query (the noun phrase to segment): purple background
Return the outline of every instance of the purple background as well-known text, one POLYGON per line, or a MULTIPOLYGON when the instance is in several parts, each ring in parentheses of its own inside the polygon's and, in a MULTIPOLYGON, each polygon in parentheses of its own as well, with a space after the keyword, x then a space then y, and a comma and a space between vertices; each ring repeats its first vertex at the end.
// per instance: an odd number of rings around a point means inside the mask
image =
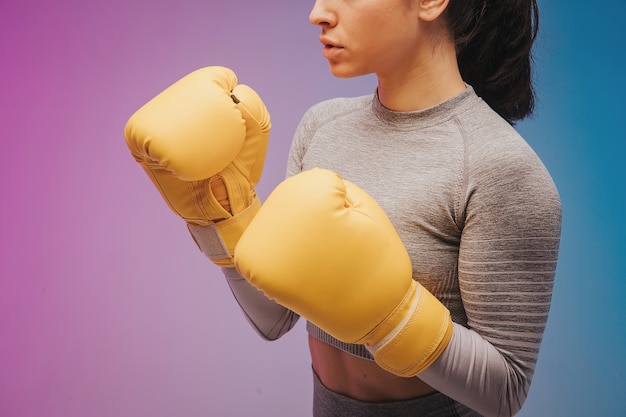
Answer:
MULTIPOLYGON (((208 65, 225 65, 235 70, 241 82, 252 86, 263 98, 273 117, 272 139, 259 193, 263 198, 283 178, 290 139, 303 112, 317 101, 336 96, 352 96, 374 92, 374 79, 337 80, 330 76, 317 39, 318 30, 306 20, 313 1, 156 1, 0 0, 0 188, 2 195, 0 215, 0 417, 263 416, 310 416, 311 380, 304 322, 277 343, 264 342, 251 330, 229 292, 219 270, 199 253, 181 221, 171 213, 125 147, 122 131, 126 118, 155 94, 190 71, 208 65)), ((625 416, 625 274, 622 238, 624 234, 623 110, 624 80, 618 58, 624 55, 624 28, 618 17, 625 15, 626 6, 617 0, 603 3, 602 13, 590 13, 581 1, 542 1, 544 27, 537 51, 539 114, 519 127, 551 171, 559 187, 565 207, 563 241, 553 309, 531 395, 521 416, 625 416)))

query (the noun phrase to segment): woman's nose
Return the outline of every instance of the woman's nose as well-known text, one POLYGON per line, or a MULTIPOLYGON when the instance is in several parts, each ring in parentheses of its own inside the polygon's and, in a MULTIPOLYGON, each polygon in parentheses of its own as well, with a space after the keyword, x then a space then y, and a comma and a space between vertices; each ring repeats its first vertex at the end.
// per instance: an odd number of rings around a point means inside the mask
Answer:
POLYGON ((309 20, 312 24, 320 26, 334 26, 336 23, 336 16, 328 6, 328 0, 316 0, 312 10, 311 11, 309 16, 309 20))

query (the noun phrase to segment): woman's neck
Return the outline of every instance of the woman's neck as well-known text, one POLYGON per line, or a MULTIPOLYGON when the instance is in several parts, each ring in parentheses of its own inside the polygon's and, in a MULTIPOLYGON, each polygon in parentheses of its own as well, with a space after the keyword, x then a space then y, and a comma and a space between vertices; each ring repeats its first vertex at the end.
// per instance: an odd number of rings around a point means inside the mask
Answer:
POLYGON ((438 104, 458 94, 466 88, 459 71, 453 44, 449 43, 440 44, 435 48, 428 48, 423 54, 417 56, 403 68, 396 68, 392 74, 378 74, 378 94, 381 104, 389 109, 397 111, 411 111, 422 110, 438 104))

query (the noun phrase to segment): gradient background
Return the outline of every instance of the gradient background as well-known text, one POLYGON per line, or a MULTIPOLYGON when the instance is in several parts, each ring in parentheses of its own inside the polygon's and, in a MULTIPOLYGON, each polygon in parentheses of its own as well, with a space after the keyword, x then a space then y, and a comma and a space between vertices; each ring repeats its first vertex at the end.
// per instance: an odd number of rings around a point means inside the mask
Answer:
MULTIPOLYGON (((330 76, 317 39, 318 30, 306 21, 313 1, 204 0, 60 1, 0 0, 0 188, 2 196, 0 227, 0 417, 271 416, 309 416, 312 386, 303 320, 289 335, 274 343, 264 342, 251 330, 230 295, 220 272, 197 251, 181 220, 171 213, 126 149, 122 133, 125 120, 148 99, 190 71, 206 65, 226 65, 236 70, 241 82, 254 86, 270 109, 274 128, 266 168, 259 191, 263 199, 283 177, 289 143, 297 123, 308 106, 330 97, 359 95, 375 91, 372 77, 338 81, 330 76)), ((624 116, 625 81, 623 68, 626 4, 621 0, 610 0, 594 5, 578 0, 542 0, 542 32, 536 50, 539 103, 537 117, 518 126, 550 170, 560 190, 564 206, 563 240, 551 315, 530 397, 520 416, 626 416, 625 252, 622 240, 625 235, 624 116)))

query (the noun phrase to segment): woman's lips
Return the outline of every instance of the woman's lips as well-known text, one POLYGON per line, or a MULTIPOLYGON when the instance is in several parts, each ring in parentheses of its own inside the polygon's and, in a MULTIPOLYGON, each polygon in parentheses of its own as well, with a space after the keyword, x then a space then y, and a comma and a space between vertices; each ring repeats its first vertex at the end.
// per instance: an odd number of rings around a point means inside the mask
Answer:
POLYGON ((340 53, 343 48, 332 41, 324 38, 320 38, 320 40, 323 45, 323 54, 325 58, 330 59, 334 57, 339 53, 340 53))

